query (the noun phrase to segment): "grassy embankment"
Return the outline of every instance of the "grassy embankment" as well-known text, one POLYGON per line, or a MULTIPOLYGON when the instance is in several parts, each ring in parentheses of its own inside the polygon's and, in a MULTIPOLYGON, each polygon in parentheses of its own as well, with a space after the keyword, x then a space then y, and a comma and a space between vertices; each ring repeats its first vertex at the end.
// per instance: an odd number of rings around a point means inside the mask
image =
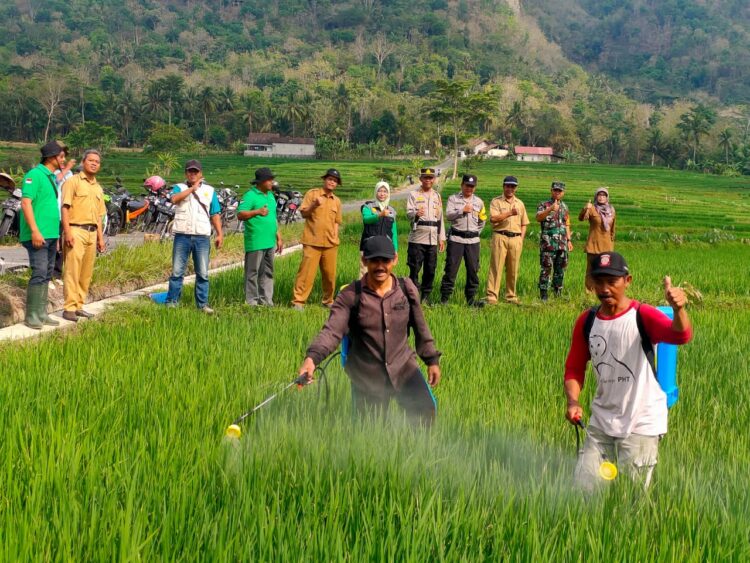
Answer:
MULTIPOLYGON (((718 225, 698 213, 687 226, 672 215, 683 211, 669 205, 647 218, 646 211, 668 184, 645 189, 614 184, 627 170, 613 170, 609 181, 623 224, 619 249, 628 257, 634 273, 632 296, 655 304, 661 302, 660 279, 667 273, 698 288, 705 298, 690 307, 696 337, 679 355, 680 400, 670 413, 670 432, 662 442, 653 488, 644 494, 621 476, 599 495, 587 499, 569 488, 575 456, 573 429, 563 420, 562 371, 573 320, 588 303, 583 291, 583 257, 577 251, 571 261, 564 298, 542 305, 536 298, 537 255, 532 240, 526 244, 519 287, 524 305, 470 310, 461 305, 462 278, 451 305, 430 307, 426 314, 443 357, 443 381, 436 391, 440 421, 429 435, 406 429, 395 408, 387 421, 352 423, 347 379, 336 363, 329 370, 330 402, 326 405, 315 386, 287 394, 248 423, 238 448, 222 443, 223 428, 235 417, 290 379, 327 312, 314 305, 301 314, 287 308, 247 310, 242 304, 242 273, 234 270, 212 278, 210 299, 219 312, 213 319, 196 313, 187 294, 184 307, 168 311, 145 300, 119 307, 99 321, 82 323, 74 332, 0 348, 5 376, 0 382, 0 394, 8 408, 0 410, 3 491, 0 506, 0 558, 7 560, 53 558, 87 559, 335 560, 646 560, 691 561, 748 559, 750 437, 744 429, 749 418, 746 351, 750 345, 749 245, 737 241, 705 242, 694 228, 709 232, 718 225), (697 242, 638 238, 647 225, 662 236, 657 217, 697 242)), ((681 198, 701 200, 722 216, 747 199, 747 186, 724 194, 679 178, 681 198)), ((528 206, 545 195, 548 182, 544 169, 503 167, 479 171, 480 179, 511 169, 519 173, 528 206)), ((356 275, 358 227, 347 227, 338 267, 341 284, 356 275)), ((298 257, 277 262, 277 301, 288 304, 298 257)), ((568 200, 579 198, 569 167, 556 167, 569 183, 568 200)), ((598 181, 590 181, 576 205, 582 204, 598 181)), ((485 281, 488 251, 484 248, 481 279, 485 281)), ((608 170, 596 166, 590 175, 602 177, 608 170)), ((746 232, 739 217, 734 232, 746 232)), ((309 302, 321 299, 317 286, 309 302)))

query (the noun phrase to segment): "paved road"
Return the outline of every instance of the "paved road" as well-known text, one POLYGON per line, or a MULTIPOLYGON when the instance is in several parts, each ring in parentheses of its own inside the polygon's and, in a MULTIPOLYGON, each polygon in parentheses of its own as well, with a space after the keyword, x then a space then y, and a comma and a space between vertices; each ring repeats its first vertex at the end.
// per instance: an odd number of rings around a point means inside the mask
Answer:
MULTIPOLYGON (((28 256, 26 250, 20 246, 0 247, 0 274, 10 270, 28 267, 28 256)), ((143 233, 128 233, 109 238, 110 245, 117 246, 123 244, 130 246, 136 246, 143 243, 143 233)), ((391 199, 396 200, 406 199, 411 191, 419 186, 419 184, 403 185, 393 192, 391 199)), ((445 180, 450 172, 453 159, 449 158, 435 167, 441 170, 441 180, 445 180)), ((359 201, 348 202, 343 205, 344 212, 358 211, 365 200, 359 201)))

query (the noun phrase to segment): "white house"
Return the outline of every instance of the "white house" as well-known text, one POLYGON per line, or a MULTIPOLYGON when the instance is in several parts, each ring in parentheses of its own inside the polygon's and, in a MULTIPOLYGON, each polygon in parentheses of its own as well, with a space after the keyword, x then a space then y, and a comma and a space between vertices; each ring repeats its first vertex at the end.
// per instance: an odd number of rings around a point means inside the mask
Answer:
POLYGON ((514 150, 517 161, 540 162, 558 162, 564 159, 564 157, 554 153, 553 147, 534 147, 516 146, 514 150))
POLYGON ((490 150, 495 148, 499 146, 498 144, 481 138, 476 138, 468 140, 467 144, 469 151, 475 155, 486 154, 490 150))
POLYGON ((311 138, 295 137, 284 137, 277 133, 250 133, 245 144, 244 156, 269 157, 313 158, 316 156, 315 143, 315 139, 311 138))

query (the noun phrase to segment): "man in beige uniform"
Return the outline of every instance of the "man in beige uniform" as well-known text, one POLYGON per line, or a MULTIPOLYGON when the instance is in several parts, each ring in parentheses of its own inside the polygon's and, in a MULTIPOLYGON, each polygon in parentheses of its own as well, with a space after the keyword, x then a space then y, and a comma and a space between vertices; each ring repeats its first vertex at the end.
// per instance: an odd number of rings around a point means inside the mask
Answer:
POLYGON ((435 171, 431 168, 422 168, 420 175, 421 187, 410 193, 407 202, 407 216, 412 223, 412 227, 408 237, 407 262, 410 272, 409 277, 420 291, 421 300, 425 301, 432 291, 437 265, 437 253, 445 250, 446 235, 443 217, 442 201, 439 193, 433 189, 435 178, 435 171), (419 281, 419 274, 422 268, 424 264, 421 285, 419 281))
POLYGON ((294 284, 292 307, 301 311, 312 289, 318 267, 321 271, 323 296, 322 303, 329 308, 333 302, 335 286, 337 254, 339 243, 339 227, 342 222, 342 208, 340 199, 333 192, 342 182, 340 172, 335 169, 329 169, 322 177, 324 187, 308 190, 300 207, 300 213, 306 220, 302 238, 303 256, 294 284))
POLYGON ((503 182, 503 196, 498 196, 492 200, 490 208, 490 219, 493 231, 491 243, 491 255, 487 287, 487 304, 497 304, 503 268, 506 274, 506 286, 505 301, 512 303, 517 303, 516 284, 526 230, 529 220, 523 202, 514 196, 518 185, 517 177, 512 176, 506 176, 503 182))
POLYGON ((102 253, 105 247, 102 229, 102 218, 106 213, 102 188, 96 179, 101 163, 100 152, 93 150, 84 151, 82 162, 83 171, 69 178, 63 186, 63 193, 61 214, 65 247, 64 266, 64 319, 76 322, 78 317, 89 318, 91 314, 83 310, 91 279, 97 249, 102 253))

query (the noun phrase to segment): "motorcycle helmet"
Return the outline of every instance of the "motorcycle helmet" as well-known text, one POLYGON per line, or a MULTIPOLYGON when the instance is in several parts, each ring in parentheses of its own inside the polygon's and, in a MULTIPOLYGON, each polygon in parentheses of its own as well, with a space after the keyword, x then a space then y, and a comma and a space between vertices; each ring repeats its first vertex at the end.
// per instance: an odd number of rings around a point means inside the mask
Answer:
POLYGON ((150 177, 145 180, 143 186, 148 190, 153 193, 157 193, 166 186, 166 181, 160 176, 155 175, 150 177))

